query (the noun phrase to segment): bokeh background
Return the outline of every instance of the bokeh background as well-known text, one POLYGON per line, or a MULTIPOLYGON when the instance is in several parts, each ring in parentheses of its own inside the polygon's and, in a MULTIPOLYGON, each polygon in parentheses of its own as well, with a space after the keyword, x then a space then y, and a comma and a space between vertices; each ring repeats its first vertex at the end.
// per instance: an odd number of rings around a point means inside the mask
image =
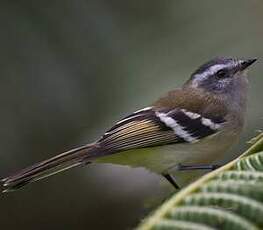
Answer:
MULTIPOLYGON (((245 142, 255 134, 255 130, 262 128, 263 38, 263 2, 259 0, 212 1, 148 0, 123 0, 7 1, 1 0, 0 5, 0 160, 0 175, 5 177, 9 173, 60 152, 85 143, 93 141, 121 117, 152 102, 156 98, 167 91, 180 86, 199 65, 215 56, 259 57, 258 63, 251 68, 249 103, 247 125, 240 144, 230 151, 225 160, 231 160, 247 147, 245 142)), ((173 192, 173 188, 161 178, 142 169, 131 169, 126 167, 106 165, 90 165, 84 168, 75 169, 31 185, 14 193, 0 195, 0 229, 132 229, 152 210, 173 192)))

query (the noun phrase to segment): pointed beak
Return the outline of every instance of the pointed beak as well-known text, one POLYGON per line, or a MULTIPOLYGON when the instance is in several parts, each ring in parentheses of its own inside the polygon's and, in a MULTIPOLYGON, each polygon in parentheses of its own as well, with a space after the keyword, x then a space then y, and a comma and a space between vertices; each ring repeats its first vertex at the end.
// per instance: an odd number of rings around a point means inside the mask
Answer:
POLYGON ((253 59, 249 59, 240 61, 240 68, 239 66, 241 72, 242 71, 244 70, 254 63, 257 59, 255 58, 253 59))

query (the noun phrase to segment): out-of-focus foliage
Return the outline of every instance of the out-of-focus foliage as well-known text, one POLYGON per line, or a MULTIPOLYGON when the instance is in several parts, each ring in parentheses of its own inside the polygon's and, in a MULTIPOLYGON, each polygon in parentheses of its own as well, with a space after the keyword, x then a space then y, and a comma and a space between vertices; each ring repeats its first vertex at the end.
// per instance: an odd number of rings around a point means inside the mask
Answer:
POLYGON ((257 230, 262 229, 263 225, 263 159, 263 134, 258 135, 258 141, 247 151, 240 157, 229 163, 223 167, 215 171, 204 176, 175 195, 168 201, 164 204, 137 229, 139 230, 162 229, 181 229, 179 230, 188 229, 207 229, 242 230, 257 230))
MULTIPOLYGON (((245 140, 254 135, 254 130, 262 127, 262 100, 263 68, 261 58, 263 51, 262 40, 263 2, 258 0, 186 1, 150 0, 152 1, 117 0, 13 1, 2 0, 0 4, 0 66, 0 176, 5 176, 12 172, 76 146, 93 141, 122 116, 151 103, 165 92, 181 85, 196 67, 211 58, 217 56, 258 57, 259 61, 250 70, 250 93, 247 124, 240 145, 226 155, 225 161, 231 159, 244 148, 245 140)), ((169 184, 158 176, 141 169, 131 169, 124 167, 105 165, 91 165, 84 168, 75 169, 41 182, 33 184, 20 191, 0 197, 0 228, 5 229, 51 229, 104 229, 125 229, 133 227, 174 190, 169 184)))

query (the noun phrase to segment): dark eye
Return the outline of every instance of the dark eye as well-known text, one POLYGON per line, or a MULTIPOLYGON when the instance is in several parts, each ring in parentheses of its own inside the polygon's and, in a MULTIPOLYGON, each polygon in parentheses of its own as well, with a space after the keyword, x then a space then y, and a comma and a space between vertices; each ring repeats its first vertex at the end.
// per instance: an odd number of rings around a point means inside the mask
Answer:
POLYGON ((216 74, 217 78, 219 78, 219 79, 228 77, 228 72, 226 70, 223 69, 219 70, 216 74))

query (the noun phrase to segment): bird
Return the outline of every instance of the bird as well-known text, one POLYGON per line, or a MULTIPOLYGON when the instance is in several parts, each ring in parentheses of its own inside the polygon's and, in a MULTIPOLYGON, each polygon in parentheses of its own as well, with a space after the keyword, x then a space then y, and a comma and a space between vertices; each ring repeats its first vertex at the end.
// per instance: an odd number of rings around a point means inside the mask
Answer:
POLYGON ((169 92, 149 106, 136 111, 121 119, 103 134, 97 141, 65 152, 21 170, 2 179, 3 192, 14 191, 27 184, 66 170, 78 166, 96 163, 109 163, 134 167, 142 167, 152 172, 159 174, 169 181, 176 189, 180 187, 170 172, 173 167, 179 170, 212 169, 218 167, 213 162, 223 157, 225 153, 238 139, 243 129, 246 111, 248 85, 247 68, 258 59, 245 59, 226 57, 216 57, 202 65, 195 71, 191 75, 181 88, 177 88, 169 92))

